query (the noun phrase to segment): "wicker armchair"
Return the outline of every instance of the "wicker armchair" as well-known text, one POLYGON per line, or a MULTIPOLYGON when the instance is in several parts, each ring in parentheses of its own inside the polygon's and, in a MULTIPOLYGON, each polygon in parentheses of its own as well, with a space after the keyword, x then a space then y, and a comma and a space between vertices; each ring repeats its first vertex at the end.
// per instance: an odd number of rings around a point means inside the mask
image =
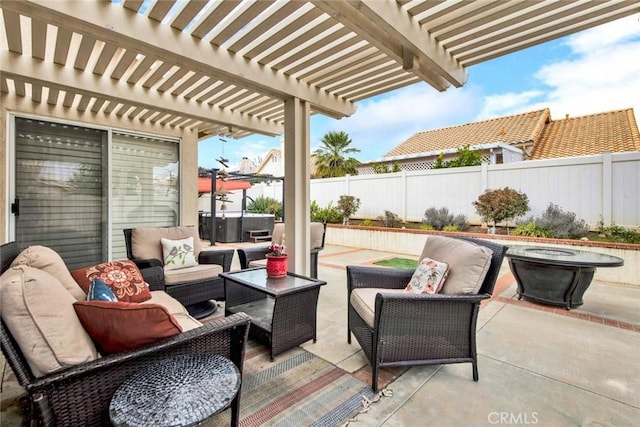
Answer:
MULTIPOLYGON (((164 283, 164 290, 170 295, 184 305, 192 316, 199 319, 207 316, 215 312, 216 306, 212 300, 225 300, 223 280, 217 276, 194 280, 190 280, 179 283, 164 283)), ((199 251, 198 258, 198 264, 215 264, 221 266, 224 273, 230 270, 235 249, 221 249, 199 251)), ((132 237, 133 228, 123 230, 125 238, 127 257, 135 263, 141 270, 151 267, 163 267, 162 259, 154 258, 143 259, 135 257, 133 252, 132 237)), ((197 231, 194 226, 193 231, 194 238, 199 238, 197 231)), ((158 237, 158 247, 160 244, 160 237, 158 237)))
MULTIPOLYGON (((326 223, 314 222, 310 223, 311 231, 311 246, 310 254, 311 260, 310 273, 310 277, 314 278, 318 278, 318 255, 320 251, 324 249, 326 229, 326 223)), ((252 267, 262 266, 266 264, 266 254, 269 252, 268 245, 261 245, 257 246, 240 248, 237 248, 241 269, 246 269, 252 267)), ((282 241, 282 237, 284 233, 284 223, 279 223, 275 225, 272 235, 272 241, 278 243, 282 241)))
POLYGON ((478 380, 476 345, 476 323, 480 302, 491 297, 507 247, 492 242, 470 238, 465 240, 487 247, 493 251, 488 271, 477 294, 416 294, 404 292, 385 293, 384 289, 396 290, 405 289, 415 270, 394 269, 364 266, 347 266, 348 303, 348 341, 350 344, 352 332, 372 366, 372 390, 378 391, 378 369, 385 367, 472 362, 474 382, 478 380), (351 292, 358 288, 383 288, 375 296, 375 310, 372 328, 351 304, 351 292))

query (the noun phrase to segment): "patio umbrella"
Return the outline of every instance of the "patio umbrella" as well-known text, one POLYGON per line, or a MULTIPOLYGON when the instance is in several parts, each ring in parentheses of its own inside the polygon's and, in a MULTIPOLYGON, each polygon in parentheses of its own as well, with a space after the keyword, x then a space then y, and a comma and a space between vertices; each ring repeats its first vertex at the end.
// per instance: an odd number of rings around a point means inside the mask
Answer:
MULTIPOLYGON (((230 191, 246 189, 251 188, 251 184, 249 181, 239 180, 228 180, 216 179, 216 191, 223 189, 230 191)), ((211 177, 198 177, 198 193, 211 193, 211 177)))

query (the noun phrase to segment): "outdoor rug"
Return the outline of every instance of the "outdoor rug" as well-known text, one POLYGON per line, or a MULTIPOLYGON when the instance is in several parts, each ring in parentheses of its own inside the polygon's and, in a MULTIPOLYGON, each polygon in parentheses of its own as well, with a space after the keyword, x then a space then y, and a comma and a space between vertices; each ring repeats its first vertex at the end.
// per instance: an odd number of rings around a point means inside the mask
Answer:
MULTIPOLYGON (((374 396, 370 385, 351 375, 347 372, 301 348, 297 347, 277 356, 274 362, 270 362, 268 348, 250 339, 246 349, 240 405, 240 426, 246 427, 263 426, 340 426, 353 417, 363 408, 363 401, 371 400, 374 396)), ((230 411, 226 411, 205 424, 209 426, 228 426, 230 422, 230 411)))

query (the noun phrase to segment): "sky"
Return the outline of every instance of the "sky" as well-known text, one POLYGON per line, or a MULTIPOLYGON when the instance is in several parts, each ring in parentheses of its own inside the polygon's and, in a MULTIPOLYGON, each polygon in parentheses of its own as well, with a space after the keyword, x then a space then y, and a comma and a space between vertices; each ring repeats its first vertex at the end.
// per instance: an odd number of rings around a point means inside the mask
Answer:
MULTIPOLYGON (((469 67, 467 83, 461 88, 451 87, 444 92, 439 92, 426 83, 419 83, 358 102, 356 113, 349 117, 338 120, 319 115, 311 116, 311 152, 320 146, 320 140, 328 131, 345 131, 352 140, 351 147, 359 149, 353 156, 362 162, 378 161, 389 151, 417 132, 452 126, 525 112, 549 108, 553 121, 568 115, 574 117, 621 109, 633 108, 636 120, 640 125, 640 15, 636 14, 610 23, 469 67)), ((239 139, 225 138, 226 142, 222 142, 216 137, 201 141, 199 145, 199 166, 207 168, 221 167, 215 159, 222 156, 230 160, 229 170, 235 170, 243 156, 253 160, 263 158, 271 148, 281 148, 283 136, 272 137, 254 135, 239 139)))

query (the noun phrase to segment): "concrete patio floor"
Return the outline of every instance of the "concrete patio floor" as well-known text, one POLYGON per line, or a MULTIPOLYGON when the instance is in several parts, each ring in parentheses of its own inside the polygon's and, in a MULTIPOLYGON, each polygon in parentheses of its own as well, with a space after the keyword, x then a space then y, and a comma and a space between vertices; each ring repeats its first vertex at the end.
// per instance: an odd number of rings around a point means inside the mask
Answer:
MULTIPOLYGON (((584 296, 585 305, 571 311, 517 300, 515 282, 505 259, 492 300, 481 307, 478 324, 477 341, 480 382, 473 382, 470 364, 412 367, 388 385, 393 396, 384 396, 350 422, 349 426, 398 426, 419 425, 458 426, 507 425, 574 426, 638 426, 640 418, 640 287, 594 281, 584 296)), ((367 370, 368 364, 355 339, 348 345, 346 331, 346 265, 371 263, 396 256, 391 253, 329 245, 319 255, 319 278, 328 282, 321 290, 318 306, 318 339, 316 343, 308 342, 301 346, 308 351, 356 375, 367 370)), ((2 426, 20 425, 20 419, 9 403, 20 390, 5 371, 2 387, 2 426)), ((240 268, 236 255, 231 269, 240 268)), ((219 245, 237 247, 245 244, 219 245)))

